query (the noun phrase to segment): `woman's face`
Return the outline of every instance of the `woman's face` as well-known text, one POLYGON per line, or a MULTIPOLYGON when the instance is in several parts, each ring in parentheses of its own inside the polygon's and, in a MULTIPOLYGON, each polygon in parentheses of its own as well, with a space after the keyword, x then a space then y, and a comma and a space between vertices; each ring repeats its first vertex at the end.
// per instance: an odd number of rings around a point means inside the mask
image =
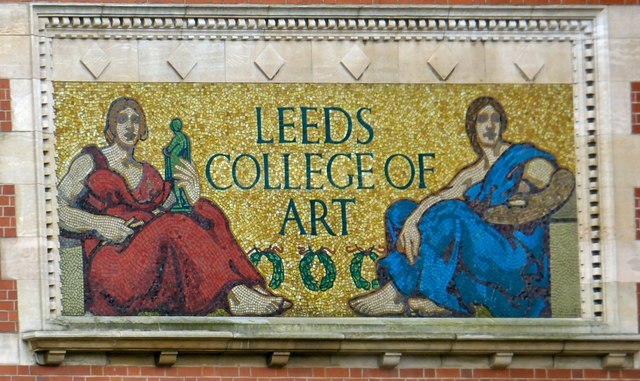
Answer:
POLYGON ((132 108, 126 108, 117 114, 116 119, 116 141, 120 144, 127 146, 135 146, 139 140, 140 124, 140 115, 135 112, 132 108))
POLYGON ((490 105, 487 105, 479 111, 476 121, 476 128, 477 140, 481 146, 488 147, 493 147, 501 138, 500 134, 501 118, 500 114, 490 105))

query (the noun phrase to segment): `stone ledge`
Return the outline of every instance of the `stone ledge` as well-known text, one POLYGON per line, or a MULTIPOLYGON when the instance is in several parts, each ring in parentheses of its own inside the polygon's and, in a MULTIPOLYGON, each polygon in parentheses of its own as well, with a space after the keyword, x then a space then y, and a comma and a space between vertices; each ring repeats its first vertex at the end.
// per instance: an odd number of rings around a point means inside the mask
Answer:
POLYGON ((481 355, 491 357, 496 368, 508 368, 513 356, 588 356, 601 358, 603 368, 622 368, 626 357, 640 351, 640 334, 594 334, 590 332, 559 332, 560 327, 586 327, 585 322, 545 320, 544 324, 528 321, 520 322, 509 319, 515 326, 494 320, 442 322, 440 327, 434 319, 418 319, 408 324, 392 319, 284 319, 242 319, 198 318, 191 320, 191 329, 185 329, 189 320, 184 318, 152 319, 144 323, 135 318, 80 318, 61 330, 32 331, 24 333, 22 338, 36 355, 37 363, 44 365, 60 365, 68 352, 102 352, 155 353, 158 366, 172 366, 179 354, 251 354, 266 355, 267 366, 284 367, 291 355, 308 353, 319 354, 362 355, 379 356, 381 367, 396 367, 403 355, 481 355), (483 327, 488 333, 473 333, 483 327), (90 321, 95 323, 89 328, 90 321))

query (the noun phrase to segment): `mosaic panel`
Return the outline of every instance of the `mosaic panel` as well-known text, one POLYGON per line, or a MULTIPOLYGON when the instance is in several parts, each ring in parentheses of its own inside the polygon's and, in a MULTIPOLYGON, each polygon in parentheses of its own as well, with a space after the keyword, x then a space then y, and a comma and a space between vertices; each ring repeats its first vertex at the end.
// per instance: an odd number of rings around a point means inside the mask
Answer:
POLYGON ((54 83, 63 305, 65 315, 142 315, 497 317, 578 316, 579 300, 574 188, 575 154, 573 135, 572 87, 566 85, 245 84, 110 83, 54 83))

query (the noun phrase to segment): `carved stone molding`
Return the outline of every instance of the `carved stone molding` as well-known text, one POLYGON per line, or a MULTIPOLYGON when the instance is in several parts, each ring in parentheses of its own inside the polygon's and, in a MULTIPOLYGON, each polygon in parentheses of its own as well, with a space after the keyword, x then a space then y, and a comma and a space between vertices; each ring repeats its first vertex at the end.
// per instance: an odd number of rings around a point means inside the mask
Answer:
MULTIPOLYGON (((352 43, 370 43, 436 41, 444 43, 483 42, 517 42, 523 49, 533 43, 565 42, 571 46, 573 75, 576 136, 582 138, 576 142, 578 189, 582 204, 587 206, 578 217, 588 229, 581 229, 581 248, 583 319, 602 319, 603 291, 600 237, 597 127, 595 103, 596 56, 594 46, 594 27, 599 8, 491 7, 486 8, 446 7, 310 7, 214 6, 183 7, 179 6, 95 5, 48 5, 33 5, 38 45, 41 100, 40 108, 43 142, 44 183, 46 206, 49 311, 52 318, 60 316, 60 294, 54 139, 52 79, 52 42, 94 40, 99 44, 105 41, 150 41, 167 40, 200 42, 219 40, 229 43, 251 41, 344 41, 352 43)), ((268 80, 279 78, 286 65, 272 53, 254 63, 268 80)), ((443 63, 436 54, 433 60, 423 62, 425 70, 430 64, 442 82, 460 70, 454 57, 443 63)), ((96 79, 110 69, 108 60, 95 49, 82 62, 96 79)), ((183 79, 190 79, 198 68, 196 59, 179 61, 178 56, 164 61, 183 79)), ((533 82, 541 70, 546 70, 546 63, 528 66, 524 55, 513 63, 529 82, 533 82)), ((342 63, 356 80, 369 68, 361 58, 358 65, 342 63)))
POLYGON ((98 335, 95 330, 87 331, 80 330, 72 332, 38 331, 26 333, 23 337, 42 365, 61 365, 66 352, 119 352, 123 351, 143 353, 156 352, 156 365, 161 366, 172 366, 179 354, 197 353, 204 354, 260 354, 266 356, 268 367, 285 367, 291 356, 298 354, 327 354, 377 356, 379 367, 389 369, 398 366, 403 355, 420 356, 446 355, 451 356, 487 356, 489 368, 502 369, 510 366, 513 356, 581 356, 602 357, 602 367, 609 369, 623 367, 626 357, 640 350, 640 337, 636 335, 624 335, 602 337, 573 335, 569 336, 562 335, 546 338, 521 336, 497 336, 489 338, 485 335, 466 335, 462 336, 442 334, 387 334, 382 337, 378 334, 351 334, 343 332, 335 332, 327 335, 301 332, 281 333, 276 336, 261 334, 240 334, 229 331, 118 331, 117 335, 104 332, 98 335))
POLYGON ((388 16, 383 13, 368 16, 350 17, 329 14, 318 17, 291 14, 278 17, 263 16, 237 17, 223 17, 207 15, 196 17, 150 15, 142 16, 116 15, 59 15, 41 16, 40 23, 50 37, 76 39, 102 39, 127 40, 131 39, 186 40, 198 39, 283 40, 362 40, 384 41, 395 40, 506 41, 547 41, 571 39, 592 29, 592 20, 582 17, 570 17, 558 19, 554 17, 529 17, 523 13, 520 17, 514 9, 513 13, 487 16, 479 12, 475 15, 469 10, 467 17, 402 16, 398 15, 388 16))

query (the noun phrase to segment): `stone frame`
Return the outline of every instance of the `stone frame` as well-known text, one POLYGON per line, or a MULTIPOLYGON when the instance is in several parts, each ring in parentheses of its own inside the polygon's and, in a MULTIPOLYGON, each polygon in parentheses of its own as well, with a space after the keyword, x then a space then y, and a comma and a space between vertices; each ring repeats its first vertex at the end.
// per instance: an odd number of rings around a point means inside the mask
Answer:
MULTIPOLYGON (((611 179, 603 176, 598 164, 609 160, 600 156, 597 139, 606 127, 597 124, 597 28, 602 9, 597 7, 565 8, 519 7, 354 7, 220 6, 50 5, 32 5, 34 33, 37 37, 40 107, 36 112, 40 118, 43 154, 38 160, 43 169, 40 178, 44 188, 44 204, 47 238, 41 253, 47 257, 47 300, 43 302, 44 330, 25 333, 23 338, 37 354, 38 363, 61 364, 67 351, 95 351, 128 350, 157 353, 158 365, 171 365, 179 352, 256 352, 268 354, 269 366, 283 366, 292 352, 360 353, 378 354, 381 367, 394 367, 404 353, 490 354, 490 366, 498 368, 508 366, 514 354, 585 354, 603 356, 603 367, 621 367, 627 359, 627 355, 638 350, 638 338, 626 336, 626 345, 620 336, 589 336, 602 333, 615 335, 619 332, 614 311, 605 314, 600 236, 600 191, 611 179), (179 49, 183 42, 221 42, 226 45, 256 44, 255 53, 273 43, 372 43, 436 43, 436 47, 475 43, 511 43, 523 46, 539 43, 570 43, 570 78, 557 74, 573 85, 580 263, 582 312, 579 319, 549 319, 543 323, 529 319, 475 320, 469 327, 469 321, 376 319, 250 318, 109 318, 61 316, 56 191, 52 80, 59 79, 56 69, 61 64, 54 52, 56 43, 69 41, 93 50, 97 41, 116 41, 126 43, 167 43, 179 49), (369 330, 381 332, 375 335, 365 334, 369 330), (339 333, 333 329, 339 323, 339 333)), ((165 61, 164 71, 147 81, 212 81, 206 74, 193 75, 191 65, 165 61)), ((251 74, 234 76, 225 71, 225 82, 304 81, 306 77, 280 75, 277 71, 253 67, 251 74)), ((133 78, 102 76, 108 66, 98 52, 77 66, 84 73, 70 72, 83 80, 129 80, 133 78)), ((478 78, 452 76, 445 63, 441 71, 436 63, 430 66, 434 75, 419 78, 419 83, 469 82, 478 78)), ((346 70, 339 82, 389 82, 384 68, 371 77, 356 73, 342 63, 346 70)), ((517 67, 521 83, 554 81, 523 65, 517 67)), ((303 73, 310 82, 333 81, 332 77, 311 71, 303 73)), ((398 68, 394 78, 397 83, 413 79, 402 77, 398 68)))

